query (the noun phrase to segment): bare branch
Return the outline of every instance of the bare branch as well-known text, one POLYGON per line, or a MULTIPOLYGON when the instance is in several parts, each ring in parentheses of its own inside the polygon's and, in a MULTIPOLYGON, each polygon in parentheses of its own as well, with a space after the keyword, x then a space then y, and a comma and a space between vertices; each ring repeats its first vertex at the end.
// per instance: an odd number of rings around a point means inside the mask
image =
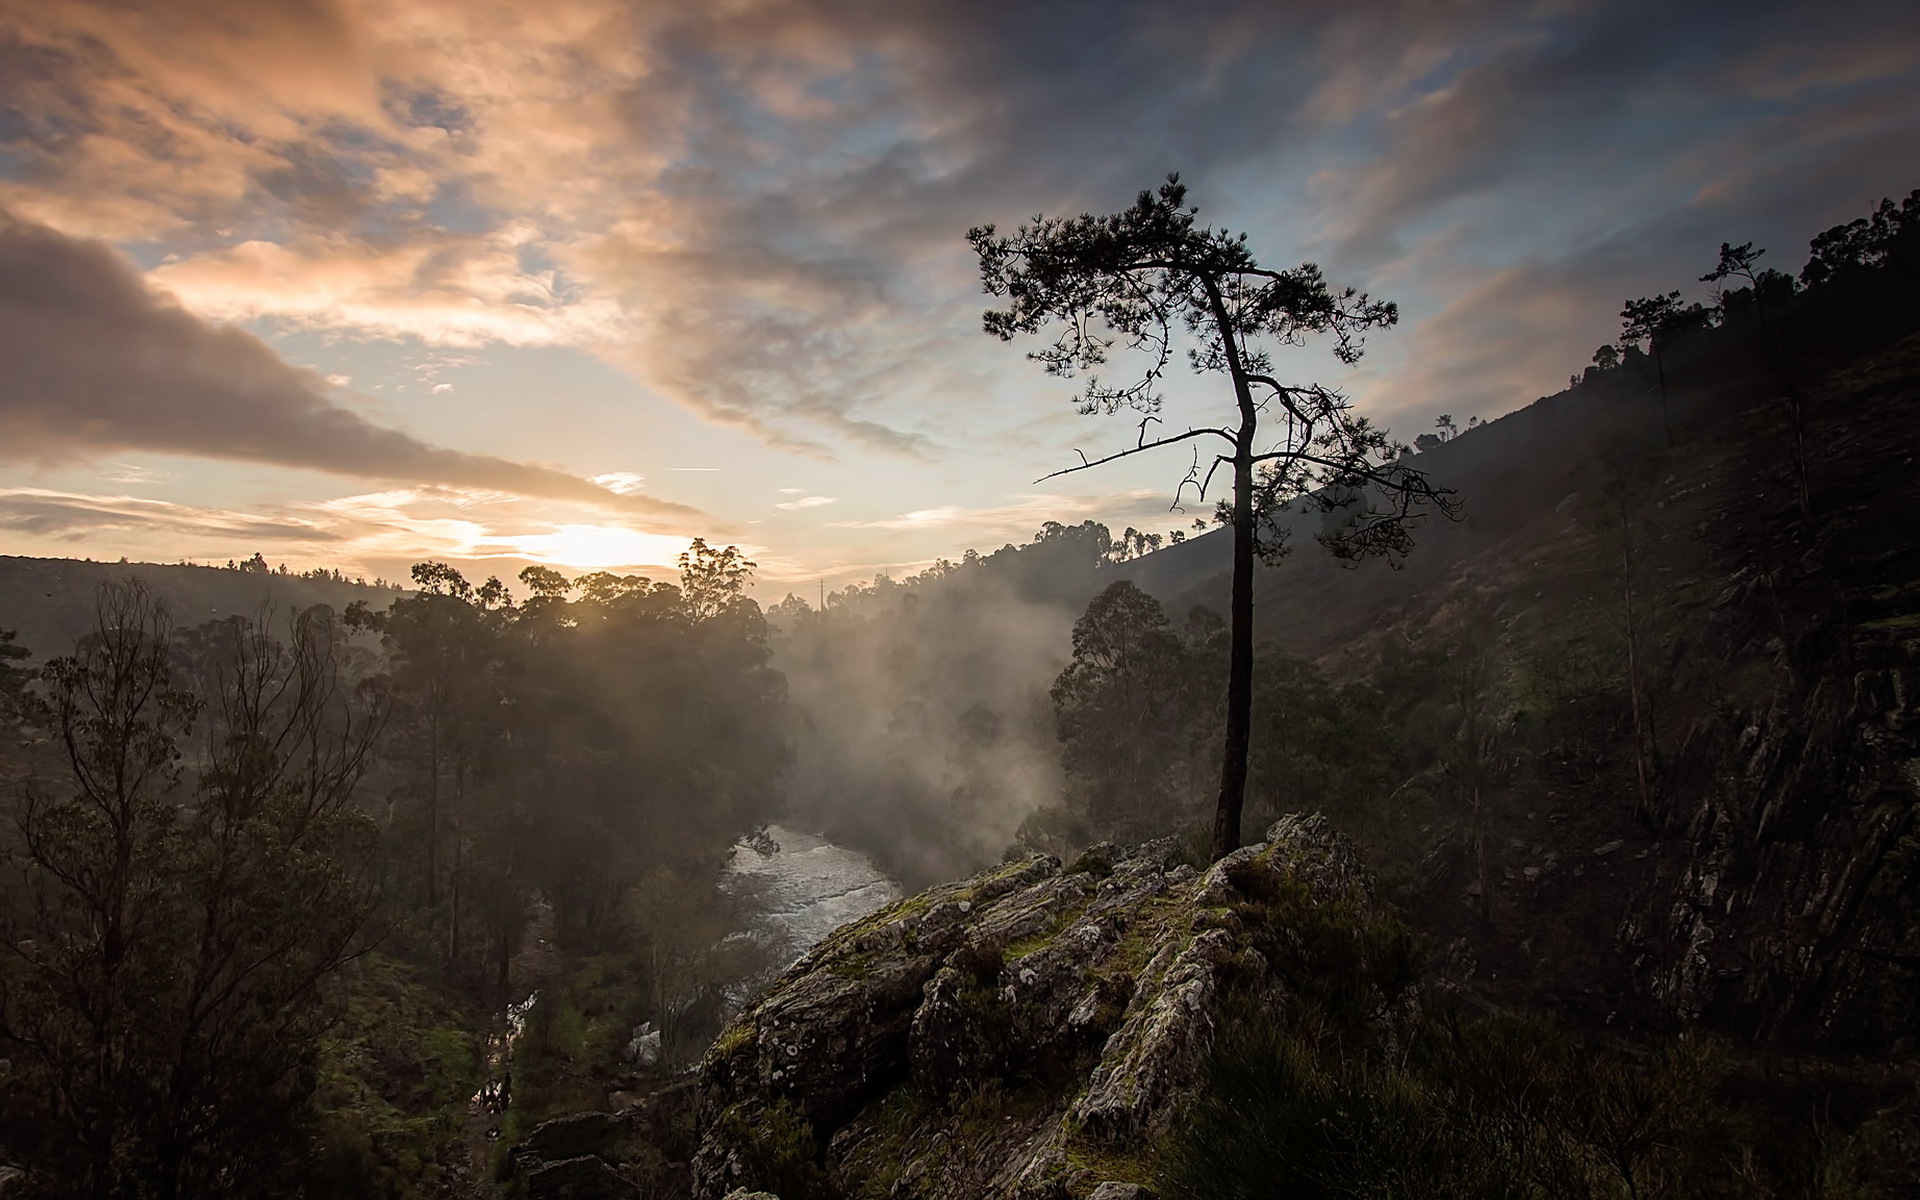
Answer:
POLYGON ((1075 450, 1083 460, 1080 465, 1054 472, 1034 480, 1036 484, 1058 477, 1099 466, 1119 459, 1205 435, 1218 436, 1232 444, 1234 439, 1226 430, 1215 428, 1199 428, 1151 442, 1144 442, 1133 447, 1096 460, 1088 460, 1083 451, 1075 450))

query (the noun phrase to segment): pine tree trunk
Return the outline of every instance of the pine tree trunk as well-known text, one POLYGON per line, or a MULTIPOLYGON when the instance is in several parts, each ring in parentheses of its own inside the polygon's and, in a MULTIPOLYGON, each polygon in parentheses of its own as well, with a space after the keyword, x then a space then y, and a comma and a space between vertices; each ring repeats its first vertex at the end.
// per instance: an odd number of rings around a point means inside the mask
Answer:
POLYGON ((1249 752, 1254 649, 1253 626, 1254 524, 1252 493, 1251 429, 1244 429, 1234 466, 1233 561, 1230 606, 1230 650, 1224 743, 1211 858, 1216 861, 1239 847, 1249 752))

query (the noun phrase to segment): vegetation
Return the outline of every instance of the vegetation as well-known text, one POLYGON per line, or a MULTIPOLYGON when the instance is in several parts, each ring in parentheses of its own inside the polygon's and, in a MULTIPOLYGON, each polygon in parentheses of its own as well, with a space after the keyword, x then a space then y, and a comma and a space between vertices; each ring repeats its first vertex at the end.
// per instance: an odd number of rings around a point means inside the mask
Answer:
POLYGON ((1400 1054, 1382 1046, 1360 1054, 1244 1001, 1214 1045, 1206 1088, 1160 1153, 1159 1191, 1173 1200, 1250 1200, 1267 1197, 1566 1197, 1619 1198, 1795 1196, 1837 1198, 1897 1195, 1896 1168, 1868 1129, 1848 1135, 1821 1128, 1815 1112, 1784 1119, 1743 1086, 1726 1046, 1698 1036, 1635 1047, 1593 1042, 1546 1021, 1522 1016, 1453 1017, 1434 1021, 1400 1054))
POLYGON ((483 1045, 517 951, 535 945, 523 974, 553 993, 537 1005, 515 1075, 524 1109, 536 1115, 603 1103, 634 1025, 659 1020, 675 1062, 697 1054, 721 1019, 725 987, 765 969, 765 952, 712 953, 745 919, 716 889, 729 847, 770 815, 787 754, 783 681, 767 665, 767 627, 745 591, 752 567, 737 551, 693 543, 677 586, 602 574, 572 581, 538 568, 523 576, 534 596, 517 607, 497 579, 475 587, 444 563, 416 567, 417 591, 382 610, 307 608, 279 624, 266 614, 175 630, 162 603, 139 581, 102 590, 95 632, 29 679, 6 640, 4 711, 26 736, 9 889, 0 900, 0 1057, 8 1061, 0 1160, 27 1166, 26 1195, 433 1194, 467 1171, 468 1103, 488 1070, 483 1045), (383 657, 354 644, 355 632, 378 634, 383 657))
POLYGON ((103 592, 97 632, 70 657, 50 661, 25 716, 64 747, 71 784, 29 787, 17 815, 22 891, 9 906, 0 945, 7 953, 0 1032, 17 1065, 9 1092, 9 1139, 37 1163, 27 1187, 53 1194, 255 1195, 279 1186, 300 1148, 288 1135, 309 1120, 315 1056, 331 1015, 321 983, 362 949, 361 930, 374 902, 373 824, 349 804, 382 714, 341 679, 339 629, 324 612, 301 614, 284 645, 239 622, 211 633, 227 641, 212 685, 197 693, 181 686, 164 609, 137 583, 103 592), (207 740, 185 804, 183 744, 198 730, 207 740))

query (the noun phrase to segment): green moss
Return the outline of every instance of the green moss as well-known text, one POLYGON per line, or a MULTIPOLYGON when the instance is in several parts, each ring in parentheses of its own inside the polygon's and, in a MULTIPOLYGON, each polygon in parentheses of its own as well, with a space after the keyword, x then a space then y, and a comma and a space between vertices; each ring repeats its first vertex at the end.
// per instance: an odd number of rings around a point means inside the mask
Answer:
POLYGON ((1064 869, 1067 874, 1087 874, 1103 879, 1111 876, 1114 870, 1114 864, 1105 855, 1093 855, 1083 852, 1069 865, 1064 869))
POLYGON ((1070 1137, 1066 1150, 1068 1166, 1076 1171, 1084 1171, 1094 1179, 1152 1186, 1155 1180, 1156 1156, 1152 1145, 1121 1150, 1070 1137))
POLYGON ((823 964, 822 969, 828 974, 838 978, 861 981, 871 978, 878 956, 874 954, 862 952, 832 958, 823 964))
POLYGON ((891 1197, 902 1194, 898 1189, 910 1165, 921 1164, 923 1169, 937 1172, 943 1164, 938 1161, 924 1161, 929 1154, 940 1157, 940 1151, 920 1149, 915 1144, 944 1119, 933 1102, 912 1087, 901 1086, 867 1108, 861 1119, 866 1128, 846 1161, 835 1165, 835 1184, 848 1197, 891 1197))
POLYGON ((721 1062, 729 1062, 742 1055, 750 1052, 757 1042, 756 1030, 749 1021, 737 1020, 726 1028, 716 1040, 710 1052, 714 1059, 721 1062))

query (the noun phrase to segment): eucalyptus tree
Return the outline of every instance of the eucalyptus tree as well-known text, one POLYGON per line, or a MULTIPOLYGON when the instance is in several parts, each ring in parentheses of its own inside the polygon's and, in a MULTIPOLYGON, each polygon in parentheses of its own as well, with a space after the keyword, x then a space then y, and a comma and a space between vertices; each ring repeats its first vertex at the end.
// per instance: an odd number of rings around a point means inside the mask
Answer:
POLYGON ((15 812, 9 903, 0 909, 0 1054, 12 1064, 0 1089, 0 1155, 26 1165, 23 1195, 158 1198, 277 1194, 301 1153, 323 1039, 335 1014, 324 981, 366 947, 362 929, 376 902, 375 830, 353 801, 385 712, 379 692, 352 684, 345 671, 345 633, 324 607, 296 613, 282 643, 264 625, 228 620, 203 627, 191 644, 209 650, 199 690, 182 686, 178 644, 164 606, 137 581, 101 588, 94 629, 69 656, 53 659, 24 703, 27 719, 59 749, 65 780, 31 780, 15 812), (195 730, 205 731, 205 749, 187 755, 195 730))
POLYGON ((1072 630, 1073 658, 1052 684, 1050 692, 1066 775, 1070 807, 1078 809, 1100 832, 1120 831, 1129 836, 1160 832, 1182 739, 1187 665, 1183 646, 1158 602, 1128 580, 1119 580, 1095 596, 1072 630))
POLYGON ((1008 303, 984 314, 985 331, 1004 340, 1049 330, 1054 342, 1029 355, 1055 376, 1086 379, 1077 401, 1082 414, 1137 412, 1141 417, 1135 445, 1047 476, 1065 475, 1161 448, 1192 442, 1193 462, 1175 497, 1192 485, 1204 501, 1216 469, 1229 468, 1232 498, 1219 504, 1216 518, 1232 529, 1231 631, 1225 728, 1212 850, 1216 859, 1238 846, 1246 780, 1253 676, 1253 574, 1256 557, 1273 559, 1286 550, 1287 515, 1297 509, 1339 514, 1323 541, 1339 557, 1402 556, 1411 548, 1410 524, 1432 506, 1451 511, 1447 493, 1403 461, 1402 448, 1355 410, 1346 395, 1318 383, 1292 384, 1277 378, 1273 352, 1325 334, 1340 362, 1351 365, 1361 357, 1365 332, 1397 323, 1397 307, 1349 288, 1334 290, 1314 263, 1279 271, 1259 265, 1244 236, 1199 226, 1176 174, 1155 191, 1142 191, 1132 207, 1117 214, 1035 219, 1003 237, 989 224, 968 231, 986 292, 1008 303), (1163 404, 1163 384, 1183 348, 1190 370, 1203 377, 1226 377, 1235 406, 1232 420, 1149 438, 1163 404), (1107 384, 1096 374, 1117 347, 1138 354, 1145 365, 1124 383, 1107 384))

